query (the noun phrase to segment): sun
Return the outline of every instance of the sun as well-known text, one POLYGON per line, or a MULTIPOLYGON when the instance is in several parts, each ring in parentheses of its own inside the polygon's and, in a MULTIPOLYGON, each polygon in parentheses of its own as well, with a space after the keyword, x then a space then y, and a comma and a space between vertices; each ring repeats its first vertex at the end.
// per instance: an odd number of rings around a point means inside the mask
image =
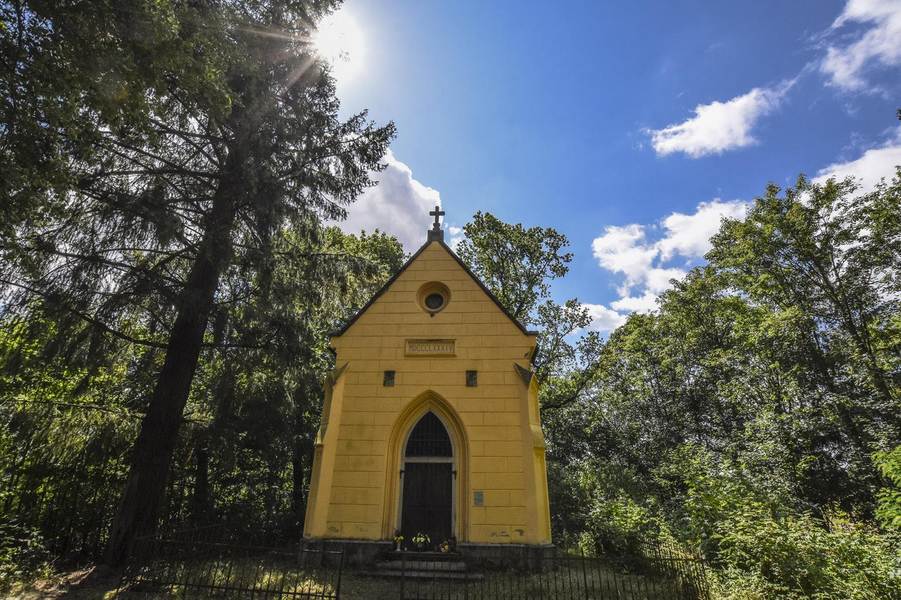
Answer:
POLYGON ((330 64, 334 77, 340 82, 345 83, 355 78, 361 70, 365 49, 362 31, 353 18, 346 10, 339 10, 323 18, 313 36, 313 43, 319 56, 330 64))

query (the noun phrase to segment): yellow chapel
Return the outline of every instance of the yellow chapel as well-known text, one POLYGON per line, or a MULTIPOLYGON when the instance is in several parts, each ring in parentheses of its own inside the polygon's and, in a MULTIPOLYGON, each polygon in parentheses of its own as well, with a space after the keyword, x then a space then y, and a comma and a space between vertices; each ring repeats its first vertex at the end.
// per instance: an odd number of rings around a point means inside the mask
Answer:
POLYGON ((329 341, 336 358, 336 368, 327 381, 304 524, 305 539, 364 541, 391 544, 398 533, 409 543, 418 533, 427 535, 432 549, 447 540, 459 547, 504 544, 547 546, 551 540, 544 443, 538 403, 538 385, 530 366, 536 347, 536 334, 518 323, 445 243, 436 206, 435 223, 426 242, 372 299, 329 341))

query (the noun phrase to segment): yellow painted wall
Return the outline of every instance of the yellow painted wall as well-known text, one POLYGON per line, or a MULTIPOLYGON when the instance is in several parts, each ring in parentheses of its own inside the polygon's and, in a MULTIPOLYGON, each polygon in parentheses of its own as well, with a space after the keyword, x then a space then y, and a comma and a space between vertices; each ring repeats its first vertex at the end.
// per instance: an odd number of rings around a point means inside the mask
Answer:
POLYGON ((405 435, 426 410, 433 410, 447 424, 455 449, 456 470, 455 531, 458 541, 490 543, 550 543, 550 526, 543 439, 537 400, 537 382, 527 374, 535 344, 534 336, 524 334, 485 293, 441 243, 431 241, 388 288, 342 335, 331 339, 339 367, 328 382, 322 424, 317 441, 304 531, 306 537, 354 539, 390 539, 398 525, 399 473, 405 435), (416 295, 422 284, 438 281, 450 288, 450 298, 446 308, 432 316, 421 308, 416 295), (406 341, 410 339, 455 339, 455 356, 407 356, 406 341), (465 371, 478 370, 478 387, 465 387, 465 371), (395 386, 383 387, 384 370, 396 371, 395 386), (484 506, 474 506, 474 491, 483 491, 484 506))

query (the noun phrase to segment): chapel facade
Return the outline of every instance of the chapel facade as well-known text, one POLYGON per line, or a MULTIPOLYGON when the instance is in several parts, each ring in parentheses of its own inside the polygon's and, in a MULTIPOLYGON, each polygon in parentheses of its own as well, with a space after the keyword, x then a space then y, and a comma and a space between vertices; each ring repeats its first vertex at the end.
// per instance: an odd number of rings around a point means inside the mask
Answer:
POLYGON ((544 443, 538 403, 538 385, 530 366, 536 347, 536 336, 511 317, 485 287, 444 242, 435 207, 435 224, 426 242, 351 321, 331 338, 330 344, 336 356, 336 368, 327 381, 320 428, 317 436, 304 529, 304 538, 392 542, 398 532, 409 542, 418 533, 428 534, 433 548, 447 539, 458 545, 511 544, 546 546, 551 540, 544 443))

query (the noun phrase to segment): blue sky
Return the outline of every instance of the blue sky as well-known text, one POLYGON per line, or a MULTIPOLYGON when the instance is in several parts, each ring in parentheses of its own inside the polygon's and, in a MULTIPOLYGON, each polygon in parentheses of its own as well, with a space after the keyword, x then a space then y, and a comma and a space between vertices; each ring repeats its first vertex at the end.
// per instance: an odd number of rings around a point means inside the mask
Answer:
POLYGON ((555 228, 567 235, 575 256, 569 275, 553 287, 558 300, 575 296, 591 307, 598 330, 609 330, 633 310, 649 310, 669 279, 701 261, 708 239, 722 215, 737 216, 768 182, 789 183, 798 175, 856 174, 869 186, 901 161, 901 130, 894 111, 901 107, 901 1, 671 2, 476 2, 346 0, 341 18, 356 24, 362 41, 350 57, 357 73, 339 77, 339 94, 345 114, 368 108, 373 120, 396 122, 399 132, 380 183, 351 208, 346 229, 379 228, 397 234, 411 251, 424 241, 428 205, 439 200, 447 212, 446 227, 462 226, 476 210, 488 211, 507 221, 555 228))

